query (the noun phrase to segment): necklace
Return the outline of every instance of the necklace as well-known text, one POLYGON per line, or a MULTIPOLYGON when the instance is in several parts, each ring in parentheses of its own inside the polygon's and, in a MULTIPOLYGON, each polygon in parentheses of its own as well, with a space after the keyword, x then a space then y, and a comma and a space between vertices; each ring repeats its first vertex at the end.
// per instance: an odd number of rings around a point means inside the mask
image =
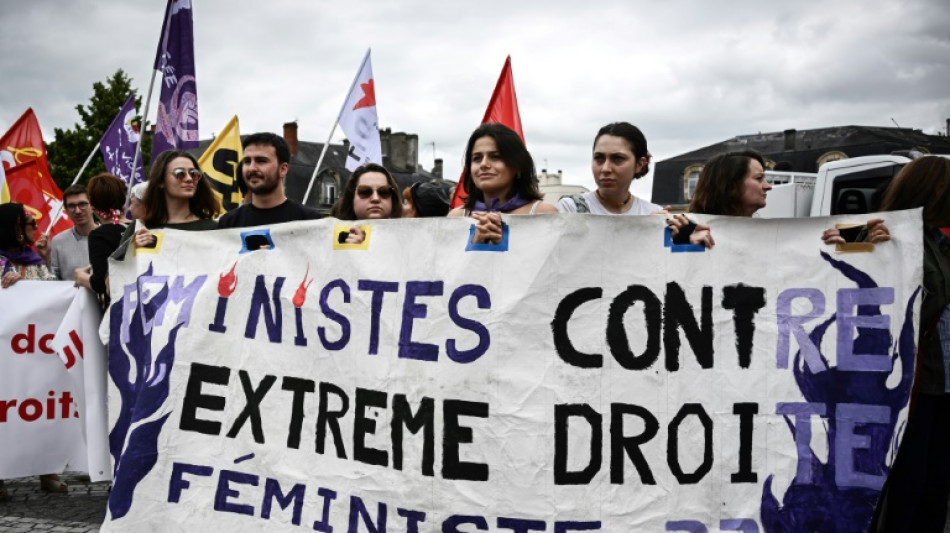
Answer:
POLYGON ((632 199, 632 195, 629 191, 626 197, 623 201, 618 203, 610 202, 604 198, 601 194, 598 189, 595 189, 595 193, 601 203, 608 207, 615 209, 620 210, 632 199))

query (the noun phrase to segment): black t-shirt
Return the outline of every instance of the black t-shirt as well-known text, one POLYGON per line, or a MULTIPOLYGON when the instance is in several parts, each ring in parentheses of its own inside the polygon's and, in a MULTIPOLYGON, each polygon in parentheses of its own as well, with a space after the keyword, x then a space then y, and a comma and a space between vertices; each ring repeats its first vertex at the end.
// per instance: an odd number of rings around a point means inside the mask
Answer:
POLYGON ((270 225, 300 220, 309 220, 322 218, 321 214, 315 209, 287 199, 284 203, 276 207, 265 209, 258 208, 250 204, 243 205, 238 208, 228 212, 218 219, 218 228, 229 228, 259 226, 270 225))

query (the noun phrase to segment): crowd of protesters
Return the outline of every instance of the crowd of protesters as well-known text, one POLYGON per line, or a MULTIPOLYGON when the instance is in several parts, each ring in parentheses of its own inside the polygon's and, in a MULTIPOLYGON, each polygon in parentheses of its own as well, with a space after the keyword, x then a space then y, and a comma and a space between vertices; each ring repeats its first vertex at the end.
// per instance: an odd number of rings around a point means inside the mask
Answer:
MULTIPOLYGON (((71 186, 64 191, 64 211, 74 226, 51 239, 36 235, 36 222, 20 203, 0 204, 0 280, 4 289, 23 279, 69 279, 96 292, 104 308, 108 306, 108 257, 122 258, 126 246, 146 247, 156 245, 155 229, 205 230, 266 225, 320 218, 320 212, 287 198, 283 188, 290 161, 290 150, 283 138, 269 132, 246 136, 239 178, 246 203, 224 214, 194 156, 181 150, 157 154, 146 182, 133 187, 130 206, 126 206, 126 183, 114 176, 103 173, 92 178, 87 187, 71 186)), ((649 171, 651 157, 644 134, 634 125, 623 122, 604 125, 594 138, 591 163, 596 190, 559 199, 556 206, 543 202, 533 160, 519 135, 503 125, 488 123, 477 128, 467 141, 461 187, 465 195, 464 205, 450 211, 448 193, 440 184, 419 182, 401 191, 386 167, 367 163, 354 171, 331 214, 340 220, 361 222, 400 217, 471 217, 474 221, 473 244, 499 243, 503 236, 502 216, 562 213, 587 213, 597 215, 660 215, 666 217, 675 242, 714 246, 714 229, 631 194, 630 185, 649 171)), ((950 226, 950 159, 928 155, 910 162, 892 181, 883 195, 880 211, 923 208, 924 234, 923 287, 916 382, 905 435, 876 511, 871 531, 940 531, 946 521, 950 473, 950 309, 950 239, 939 229, 950 226)), ((764 158, 753 150, 716 155, 704 165, 688 213, 751 217, 766 205, 769 189, 764 158)), ((869 219, 858 239, 880 244, 891 238, 884 218, 869 219)), ((365 224, 356 224, 338 236, 339 243, 360 244, 366 238, 365 224)), ((43 490, 64 491, 67 486, 54 475, 40 476, 43 490)), ((828 229, 821 237, 827 245, 845 242, 839 230, 828 229)), ((0 480, 0 501, 7 496, 0 480)))

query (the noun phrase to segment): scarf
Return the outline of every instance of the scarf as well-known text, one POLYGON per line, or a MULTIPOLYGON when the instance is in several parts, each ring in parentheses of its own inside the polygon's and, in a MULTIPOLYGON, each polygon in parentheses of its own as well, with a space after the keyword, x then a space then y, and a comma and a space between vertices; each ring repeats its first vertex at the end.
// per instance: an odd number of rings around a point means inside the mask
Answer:
POLYGON ((94 209, 96 215, 100 220, 105 221, 111 220, 113 224, 119 224, 120 219, 122 214, 123 214, 121 210, 117 209, 107 210, 102 210, 94 209))
POLYGON ((529 204, 531 200, 525 199, 517 193, 512 197, 500 205, 498 199, 492 199, 491 205, 487 205, 483 202, 479 200, 475 202, 472 211, 480 211, 508 213, 525 205, 529 204))
POLYGON ((29 266, 36 265, 41 265, 45 263, 41 256, 34 250, 29 247, 25 247, 19 250, 0 250, 0 256, 7 261, 0 261, 3 265, 3 272, 14 269, 14 265, 25 265, 29 266))

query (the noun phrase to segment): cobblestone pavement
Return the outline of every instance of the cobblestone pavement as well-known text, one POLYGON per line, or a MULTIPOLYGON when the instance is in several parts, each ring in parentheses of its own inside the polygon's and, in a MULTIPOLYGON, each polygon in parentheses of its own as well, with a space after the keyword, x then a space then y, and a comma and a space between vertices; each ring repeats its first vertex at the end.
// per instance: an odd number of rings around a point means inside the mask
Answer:
POLYGON ((45 532, 60 532, 81 533, 98 531, 105 515, 110 483, 106 482, 89 483, 83 475, 75 473, 68 473, 60 476, 68 485, 68 492, 60 494, 44 493, 40 489, 38 476, 5 480, 5 486, 10 495, 10 501, 0 504, 0 532, 6 533, 45 532))
MULTIPOLYGON (((7 503, 0 503, 0 533, 57 532, 75 533, 98 532, 104 517, 110 486, 108 482, 89 483, 80 474, 65 474, 60 477, 70 486, 66 494, 48 494, 40 490, 38 477, 34 477, 6 480, 6 486, 11 498, 7 503)), ((943 532, 950 533, 950 518, 943 532)))

